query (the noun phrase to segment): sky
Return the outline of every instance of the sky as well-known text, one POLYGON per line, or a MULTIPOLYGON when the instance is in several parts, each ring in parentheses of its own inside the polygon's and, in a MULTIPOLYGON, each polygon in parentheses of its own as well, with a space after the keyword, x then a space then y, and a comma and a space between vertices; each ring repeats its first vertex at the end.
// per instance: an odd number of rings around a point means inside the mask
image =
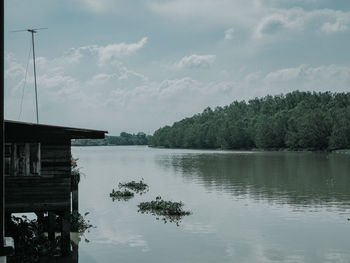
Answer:
POLYGON ((35 50, 36 56, 39 114, 40 123, 108 130, 110 135, 117 135, 123 131, 134 133, 141 131, 151 134, 160 127, 201 112, 207 107, 225 106, 236 100, 247 100, 268 95, 284 94, 294 90, 313 91, 350 92, 350 0, 145 0, 64 0, 58 1, 36 0, 27 1, 17 0, 5 0, 5 119, 36 122, 33 68, 31 57, 31 35, 27 32, 10 32, 30 28, 49 28, 35 33, 35 50))

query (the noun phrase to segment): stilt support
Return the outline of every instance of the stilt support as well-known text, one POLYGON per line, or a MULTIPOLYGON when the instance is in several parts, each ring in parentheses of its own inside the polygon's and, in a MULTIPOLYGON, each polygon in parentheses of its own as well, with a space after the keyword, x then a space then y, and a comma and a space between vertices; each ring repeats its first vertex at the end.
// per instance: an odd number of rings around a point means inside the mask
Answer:
POLYGON ((48 212, 48 238, 53 244, 55 240, 56 219, 56 214, 57 213, 49 211, 51 212, 48 212))
POLYGON ((62 218, 61 239, 61 246, 62 256, 66 256, 70 254, 70 211, 65 211, 63 214, 62 218))

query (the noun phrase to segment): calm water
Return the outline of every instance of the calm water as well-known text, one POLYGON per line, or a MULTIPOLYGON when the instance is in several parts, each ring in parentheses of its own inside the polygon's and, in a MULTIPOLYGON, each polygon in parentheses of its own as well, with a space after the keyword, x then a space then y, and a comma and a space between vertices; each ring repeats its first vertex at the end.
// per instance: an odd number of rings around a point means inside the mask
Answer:
POLYGON ((252 152, 235 152, 155 149, 144 147, 75 147, 72 154, 79 159, 79 164, 86 177, 82 179, 80 186, 80 212, 90 211, 89 220, 98 227, 85 235, 90 242, 86 244, 83 237, 79 248, 79 262, 85 263, 106 262, 291 262, 350 262, 350 210, 350 155, 316 153, 252 152), (150 200, 158 196, 175 201, 184 201, 186 209, 190 209, 194 213, 183 219, 179 227, 171 223, 164 224, 153 216, 137 213, 137 203, 150 200), (143 178, 150 187, 150 191, 127 202, 113 202, 109 196, 112 188, 117 188, 118 183, 143 178))

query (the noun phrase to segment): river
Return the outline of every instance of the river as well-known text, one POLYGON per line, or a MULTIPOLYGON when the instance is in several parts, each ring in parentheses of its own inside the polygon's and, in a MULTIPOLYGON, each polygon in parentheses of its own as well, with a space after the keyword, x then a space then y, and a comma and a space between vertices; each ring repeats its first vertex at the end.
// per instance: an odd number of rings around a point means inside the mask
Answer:
POLYGON ((87 217, 96 227, 82 237, 79 246, 79 262, 85 263, 132 262, 202 263, 211 262, 350 262, 350 188, 350 155, 342 154, 299 152, 266 152, 214 151, 171 149, 158 149, 139 146, 117 146, 113 147, 73 147, 72 151, 84 175, 79 186, 80 212, 91 212, 87 217), (151 215, 138 213, 137 206, 140 202, 154 200, 157 195, 166 200, 183 201, 185 210, 190 210, 192 214, 184 217, 178 226, 173 223, 164 223, 151 215), (138 195, 128 201, 112 201, 109 195, 113 188, 117 189, 119 182, 143 179, 149 186, 149 190, 146 194, 138 195))

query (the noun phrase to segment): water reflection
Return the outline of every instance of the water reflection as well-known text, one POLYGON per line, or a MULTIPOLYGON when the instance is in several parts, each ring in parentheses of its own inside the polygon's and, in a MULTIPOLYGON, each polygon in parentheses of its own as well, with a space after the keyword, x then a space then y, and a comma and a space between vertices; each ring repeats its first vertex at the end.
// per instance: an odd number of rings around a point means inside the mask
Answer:
POLYGON ((350 179, 349 175, 350 167, 349 156, 340 154, 312 153, 276 152, 256 153, 233 153, 176 154, 157 157, 157 164, 166 169, 173 169, 176 173, 181 175, 187 180, 202 184, 209 191, 217 191, 231 193, 238 197, 247 197, 259 200, 263 199, 279 203, 286 203, 296 205, 336 205, 350 206, 350 179))

